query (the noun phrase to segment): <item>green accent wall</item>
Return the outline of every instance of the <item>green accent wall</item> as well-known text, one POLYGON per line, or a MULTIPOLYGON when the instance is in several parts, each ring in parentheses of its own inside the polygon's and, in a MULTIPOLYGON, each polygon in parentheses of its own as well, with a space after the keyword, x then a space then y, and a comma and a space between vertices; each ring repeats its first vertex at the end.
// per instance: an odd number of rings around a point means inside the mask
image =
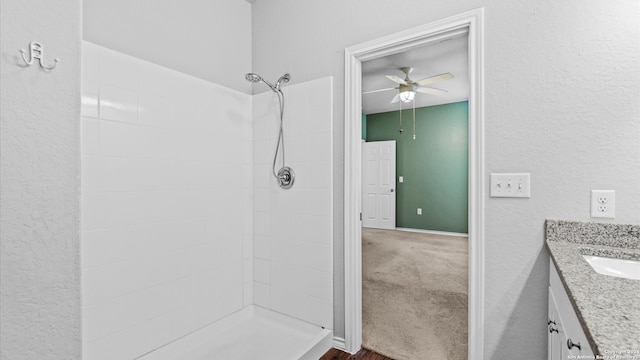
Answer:
POLYGON ((361 139, 366 140, 367 128, 366 124, 367 118, 366 114, 362 113, 362 117, 361 130, 362 128, 361 135, 361 139))
POLYGON ((404 176, 404 182, 400 183, 396 180, 396 227, 463 233, 468 233, 468 101, 420 108, 416 108, 416 139, 413 141, 413 132, 412 109, 402 110, 402 126, 405 132, 399 133, 399 111, 367 115, 364 123, 367 142, 375 141, 396 140, 397 152, 397 176, 404 176), (422 215, 417 215, 417 208, 422 208, 422 215))

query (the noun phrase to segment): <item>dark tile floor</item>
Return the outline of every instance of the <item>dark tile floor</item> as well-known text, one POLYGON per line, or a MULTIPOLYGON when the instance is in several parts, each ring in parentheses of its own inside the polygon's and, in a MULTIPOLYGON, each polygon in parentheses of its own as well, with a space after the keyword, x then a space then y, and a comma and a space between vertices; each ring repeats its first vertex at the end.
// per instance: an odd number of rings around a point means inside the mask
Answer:
POLYGON ((366 349, 362 349, 357 353, 353 355, 343 351, 333 348, 332 348, 319 359, 322 360, 394 360, 366 349))

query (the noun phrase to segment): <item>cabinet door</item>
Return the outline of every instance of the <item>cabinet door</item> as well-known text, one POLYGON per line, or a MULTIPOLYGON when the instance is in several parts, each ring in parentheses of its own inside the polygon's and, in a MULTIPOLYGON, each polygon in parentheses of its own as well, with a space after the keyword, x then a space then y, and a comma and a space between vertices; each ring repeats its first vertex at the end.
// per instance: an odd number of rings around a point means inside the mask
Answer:
POLYGON ((547 328, 548 350, 548 360, 555 360, 554 355, 553 357, 554 342, 556 335, 557 328, 555 318, 556 320, 556 309, 554 305, 553 296, 551 288, 549 286, 548 303, 548 313, 547 328))
POLYGON ((568 356, 567 348, 563 345, 566 341, 566 335, 562 320, 559 315, 558 309, 553 290, 549 286, 549 301, 548 299, 549 309, 548 322, 551 322, 548 326, 548 360, 566 360, 568 356))
POLYGON ((566 360, 571 356, 574 360, 578 356, 594 356, 584 332, 562 283, 558 273, 552 261, 550 267, 549 309, 553 308, 555 312, 554 314, 556 323, 558 327, 558 335, 553 341, 552 346, 558 346, 559 350, 554 347, 551 349, 555 355, 556 351, 561 352, 560 359, 566 360), (567 342, 568 338, 575 344, 579 344, 580 348, 576 347, 569 348, 567 342))

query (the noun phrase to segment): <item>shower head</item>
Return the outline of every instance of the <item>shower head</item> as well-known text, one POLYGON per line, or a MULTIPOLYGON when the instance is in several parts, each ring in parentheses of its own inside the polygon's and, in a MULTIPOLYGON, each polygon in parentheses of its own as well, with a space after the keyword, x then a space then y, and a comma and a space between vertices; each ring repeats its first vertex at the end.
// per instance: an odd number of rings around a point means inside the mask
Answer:
POLYGON ((262 79, 258 74, 252 73, 247 73, 245 77, 246 80, 253 83, 257 83, 261 81, 262 81, 262 79))
POLYGON ((259 75, 254 73, 248 73, 245 75, 245 79, 250 82, 255 83, 263 82, 264 83, 268 86, 275 92, 279 92, 280 90, 280 84, 284 82, 284 83, 289 82, 290 78, 290 74, 285 74, 281 77, 278 80, 275 85, 273 85, 264 79, 259 75))

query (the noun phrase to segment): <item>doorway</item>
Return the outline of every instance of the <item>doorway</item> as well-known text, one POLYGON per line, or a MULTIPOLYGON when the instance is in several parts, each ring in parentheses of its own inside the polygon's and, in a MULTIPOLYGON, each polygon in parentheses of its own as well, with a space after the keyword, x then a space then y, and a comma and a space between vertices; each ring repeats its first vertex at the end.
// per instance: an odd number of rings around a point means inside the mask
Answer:
POLYGON ((453 31, 468 31, 469 47, 469 76, 470 84, 469 107, 469 266, 468 347, 469 359, 483 359, 483 275, 484 250, 483 213, 484 192, 482 187, 483 177, 483 9, 478 9, 417 28, 345 49, 345 124, 345 206, 344 210, 345 274, 345 347, 347 351, 354 353, 359 350, 362 343, 362 288, 361 205, 362 180, 361 147, 361 122, 362 62, 401 52, 446 38, 453 31))
POLYGON ((449 37, 427 45, 362 63, 362 122, 363 152, 362 291, 363 347, 394 359, 437 359, 467 360, 468 304, 468 104, 469 91, 468 70, 468 35, 466 31, 455 31, 449 37), (398 101, 403 90, 411 93, 398 101), (388 150, 392 143, 395 156, 388 150))

